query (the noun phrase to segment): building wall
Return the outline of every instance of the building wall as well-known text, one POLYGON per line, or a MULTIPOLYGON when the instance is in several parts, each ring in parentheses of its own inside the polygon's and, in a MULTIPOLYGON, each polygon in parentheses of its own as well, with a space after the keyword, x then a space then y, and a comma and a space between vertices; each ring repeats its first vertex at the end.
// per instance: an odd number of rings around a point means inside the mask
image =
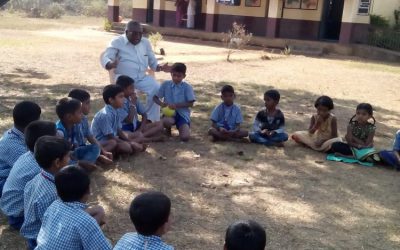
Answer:
POLYGON ((394 13, 393 13, 395 9, 399 9, 400 11, 400 0, 374 0, 373 3, 371 10, 371 14, 378 15, 380 15, 388 19, 392 26, 395 22, 394 15, 394 13))

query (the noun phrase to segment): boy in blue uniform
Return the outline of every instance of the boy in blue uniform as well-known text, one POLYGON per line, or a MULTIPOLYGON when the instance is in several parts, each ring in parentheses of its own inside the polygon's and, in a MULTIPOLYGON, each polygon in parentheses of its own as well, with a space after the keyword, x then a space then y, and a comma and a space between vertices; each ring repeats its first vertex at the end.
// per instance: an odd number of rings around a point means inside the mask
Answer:
POLYGON ((266 245, 266 233, 264 229, 257 222, 250 220, 245 221, 238 221, 234 223, 229 226, 226 232, 224 250, 264 250, 266 245))
POLYGON ((147 142, 155 141, 159 141, 163 139, 162 133, 164 128, 163 127, 163 123, 159 121, 155 122, 149 122, 147 118, 146 111, 139 99, 137 98, 134 87, 134 80, 128 76, 122 75, 117 78, 116 85, 120 86, 124 91, 125 98, 124 103, 124 107, 118 110, 120 117, 122 121, 122 130, 126 133, 128 137, 142 143, 147 142), (142 119, 143 120, 139 121, 138 115, 141 115, 142 119))
POLYGON ((28 124, 33 121, 39 120, 41 113, 41 109, 36 103, 28 101, 23 101, 15 105, 13 112, 13 116, 14 126, 10 129, 4 133, 0 140, 0 198, 1 196, 2 190, 8 176, 12 167, 17 160, 20 156, 28 151, 25 142, 24 135, 24 131, 28 124))
POLYGON ((36 250, 73 249, 98 250, 111 250, 111 245, 104 235, 100 227, 101 224, 104 223, 104 211, 102 207, 98 206, 94 208, 86 206, 90 193, 90 179, 85 170, 75 166, 67 166, 60 170, 55 176, 55 184, 59 198, 50 205, 43 217, 41 228, 38 235, 36 250), (92 216, 92 212, 97 212, 92 216))
POLYGON ((72 98, 67 97, 59 100, 56 106, 56 113, 60 120, 56 122, 57 135, 63 138, 67 141, 72 145, 72 153, 71 155, 72 163, 78 162, 78 164, 89 170, 97 169, 95 163, 100 155, 100 146, 96 144, 86 145, 84 139, 85 138, 81 138, 81 133, 79 125, 82 120, 82 105, 80 101, 72 98))
POLYGON ((380 156, 384 163, 385 163, 395 168, 396 168, 396 170, 400 171, 400 130, 396 132, 395 138, 392 150, 384 150, 379 153, 380 156))
POLYGON ((47 208, 58 198, 54 181, 54 175, 62 168, 67 165, 70 160, 69 156, 71 147, 69 143, 62 138, 55 136, 42 136, 37 141, 34 148, 35 159, 42 169, 40 173, 34 177, 31 181, 26 184, 24 191, 24 222, 19 233, 27 240, 29 249, 34 249, 36 246, 36 239, 42 223, 43 216, 47 208))
POLYGON ((244 138, 248 136, 248 131, 244 130, 240 128, 240 124, 244 121, 241 112, 240 107, 234 104, 235 95, 234 88, 229 85, 224 85, 221 90, 221 98, 223 101, 222 103, 215 107, 211 115, 212 126, 209 130, 208 134, 212 136, 214 141, 219 140, 236 140, 244 138))
POLYGON ((87 116, 89 115, 91 107, 90 94, 86 90, 80 89, 73 89, 69 92, 68 96, 77 100, 82 103, 81 109, 83 116, 80 123, 76 125, 78 131, 76 139, 79 145, 86 145, 88 140, 88 142, 93 145, 97 145, 100 149, 101 153, 97 159, 97 160, 105 164, 112 164, 112 157, 113 157, 111 152, 115 150, 116 144, 114 143, 108 143, 100 144, 93 135, 93 134, 90 128, 87 116))
POLYGON ((126 233, 117 243, 114 250, 136 249, 157 250, 173 250, 174 248, 166 244, 162 241, 161 236, 169 230, 170 224, 171 201, 166 195, 160 192, 146 192, 135 197, 131 204, 129 212, 132 221, 136 229, 137 233, 126 233))
POLYGON ((56 134, 56 128, 54 122, 42 121, 33 121, 25 128, 25 141, 29 151, 24 154, 15 162, 5 183, 2 196, 0 199, 0 205, 3 212, 8 218, 9 225, 18 231, 20 229, 24 220, 24 201, 23 196, 26 183, 33 179, 36 175, 40 173, 40 168, 34 156, 34 146, 38 138, 46 135, 55 136, 56 134))
POLYGON ((162 120, 166 129, 169 135, 171 132, 171 127, 175 124, 179 132, 179 136, 182 141, 188 141, 190 137, 190 107, 192 107, 196 99, 194 93, 192 86, 188 82, 183 81, 186 76, 186 65, 182 63, 176 63, 172 65, 171 72, 172 80, 166 81, 162 84, 157 95, 155 95, 153 99, 155 103, 156 103, 162 107, 167 107, 176 111, 173 117, 166 117, 164 116, 162 120), (163 98, 163 101, 159 100, 163 98))
POLYGON ((94 135, 97 140, 101 143, 116 143, 116 147, 113 153, 118 154, 131 154, 145 150, 145 146, 133 140, 131 140, 123 133, 121 119, 118 110, 123 107, 125 98, 123 89, 119 86, 115 85, 107 85, 103 90, 103 99, 106 104, 104 108, 97 112, 93 119, 91 127, 94 135))
POLYGON ((277 108, 280 98, 280 93, 276 90, 267 90, 264 94, 265 109, 258 112, 255 119, 253 126, 253 131, 249 135, 250 140, 255 143, 262 144, 266 146, 283 146, 283 142, 288 140, 288 136, 285 132, 284 128, 285 124, 285 119, 283 114, 281 110, 277 108))

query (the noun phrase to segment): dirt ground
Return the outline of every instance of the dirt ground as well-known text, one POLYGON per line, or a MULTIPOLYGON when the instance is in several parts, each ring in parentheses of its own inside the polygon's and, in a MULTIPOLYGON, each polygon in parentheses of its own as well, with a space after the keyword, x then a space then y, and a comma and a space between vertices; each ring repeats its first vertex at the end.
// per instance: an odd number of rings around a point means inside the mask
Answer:
MULTIPOLYGON (((232 54, 233 63, 225 62, 226 50, 218 43, 173 38, 169 38, 158 45, 166 50, 167 55, 160 58, 160 62, 185 62, 188 67, 187 80, 194 86, 197 101, 193 109, 192 138, 189 143, 181 143, 175 137, 163 143, 152 143, 146 152, 119 162, 116 168, 94 173, 92 177, 92 202, 105 206, 109 221, 103 229, 107 237, 114 243, 125 233, 134 230, 128 216, 127 209, 132 197, 145 190, 159 190, 166 193, 173 201, 173 228, 163 239, 178 249, 223 249, 225 228, 238 219, 254 219, 266 227, 269 249, 400 249, 400 216, 398 210, 400 203, 400 173, 390 169, 379 167, 370 168, 325 161, 325 155, 299 146, 289 140, 284 148, 272 148, 242 143, 211 143, 206 135, 211 110, 220 101, 219 90, 224 84, 233 84, 237 94, 236 102, 241 105, 245 118, 244 127, 250 127, 255 114, 263 106, 262 95, 269 88, 277 88, 282 94, 280 107, 285 113, 288 133, 307 128, 310 116, 314 113, 313 102, 319 95, 325 94, 334 98, 340 133, 344 135, 346 125, 359 102, 369 102, 374 106, 377 123, 376 149, 390 148, 394 134, 400 126, 400 101, 397 90, 400 86, 400 65, 368 61, 331 55, 323 58, 272 55, 274 60, 260 60, 265 51, 249 50, 232 54)), ((102 19, 67 17, 57 21, 26 19, 0 12, 0 132, 11 126, 10 114, 14 104, 21 100, 36 100, 44 110, 43 119, 55 120, 54 106, 57 100, 65 95, 73 87, 87 88, 92 94, 92 115, 102 106, 101 89, 109 82, 108 73, 99 66, 99 55, 115 35, 101 31, 102 19)), ((22 238, 8 227, 4 216, 0 214, 0 249, 23 249, 25 244, 22 238)), ((170 78, 167 73, 156 73, 159 82, 170 78)))

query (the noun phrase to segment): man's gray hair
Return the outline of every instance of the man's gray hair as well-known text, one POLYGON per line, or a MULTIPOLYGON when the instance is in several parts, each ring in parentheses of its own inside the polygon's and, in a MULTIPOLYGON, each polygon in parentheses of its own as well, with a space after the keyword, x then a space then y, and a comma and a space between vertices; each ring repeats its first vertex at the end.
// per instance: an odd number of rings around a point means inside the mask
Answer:
POLYGON ((130 21, 126 24, 126 28, 125 31, 138 31, 143 32, 143 28, 140 22, 132 20, 130 21))

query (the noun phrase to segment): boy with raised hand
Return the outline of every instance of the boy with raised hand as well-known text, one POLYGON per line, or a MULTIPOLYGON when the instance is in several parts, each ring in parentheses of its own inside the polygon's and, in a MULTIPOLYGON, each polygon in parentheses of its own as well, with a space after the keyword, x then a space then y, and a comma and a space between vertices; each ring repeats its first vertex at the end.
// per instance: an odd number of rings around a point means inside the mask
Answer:
POLYGON ((0 139, 0 198, 1 196, 2 190, 8 176, 12 167, 17 160, 20 156, 28 151, 25 142, 24 135, 24 131, 28 124, 34 121, 39 120, 41 113, 41 108, 36 103, 28 101, 23 101, 17 104, 16 104, 13 110, 13 118, 14 126, 10 129, 6 131, 0 139))
POLYGON ((111 245, 104 235, 100 227, 104 222, 105 213, 103 208, 99 206, 93 207, 88 207, 86 203, 90 195, 90 179, 86 171, 79 167, 75 166, 67 166, 60 170, 55 176, 55 184, 59 198, 51 204, 43 216, 42 225, 38 235, 36 250, 73 249, 98 250, 107 250, 111 249, 111 245))
POLYGON ((34 154, 34 145, 39 138, 46 135, 55 136, 56 134, 56 128, 54 122, 42 121, 33 121, 25 128, 25 141, 29 151, 24 154, 15 162, 5 183, 2 196, 0 199, 0 205, 3 212, 8 218, 9 225, 16 230, 20 229, 24 221, 24 189, 27 183, 40 173, 41 169, 36 160, 34 154))
POLYGON ((54 181, 54 176, 58 171, 69 163, 70 159, 70 144, 62 138, 55 136, 42 136, 37 141, 34 148, 35 159, 41 168, 41 172, 37 175, 29 182, 26 185, 24 189, 24 222, 19 233, 27 240, 29 249, 34 249, 36 246, 36 239, 42 223, 43 216, 48 207, 58 198, 54 181))
POLYGON ((131 219, 136 229, 137 233, 127 233, 120 239, 114 248, 114 250, 136 249, 157 250, 173 250, 174 248, 164 243, 161 238, 169 229, 170 225, 171 201, 166 195, 160 192, 146 192, 135 197, 130 206, 129 213, 131 219))

